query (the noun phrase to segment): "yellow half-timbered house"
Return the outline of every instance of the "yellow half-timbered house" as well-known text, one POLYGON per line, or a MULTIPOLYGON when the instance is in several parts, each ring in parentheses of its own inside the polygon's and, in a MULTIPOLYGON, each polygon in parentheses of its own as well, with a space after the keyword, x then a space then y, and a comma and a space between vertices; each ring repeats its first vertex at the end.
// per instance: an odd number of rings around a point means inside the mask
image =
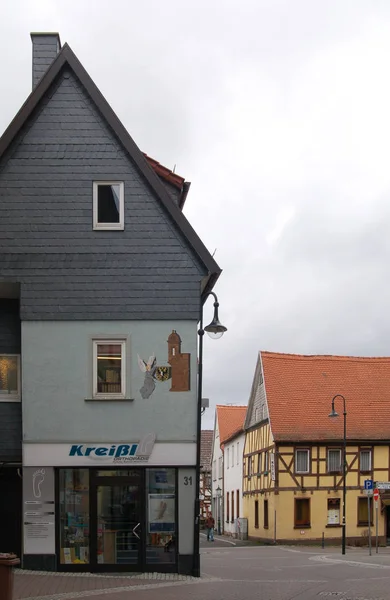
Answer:
POLYGON ((369 509, 373 536, 375 532, 376 506, 363 492, 364 480, 381 481, 378 508, 378 535, 381 544, 390 543, 390 490, 386 492, 386 483, 390 482, 390 358, 369 358, 326 356, 306 356, 259 352, 245 423, 245 443, 243 463, 243 497, 244 515, 248 520, 248 537, 266 541, 308 543, 323 540, 334 543, 341 542, 343 503, 343 485, 344 397, 346 413, 346 537, 349 544, 366 544, 368 539, 369 509), (336 396, 334 407, 339 416, 331 419, 332 400, 336 396))

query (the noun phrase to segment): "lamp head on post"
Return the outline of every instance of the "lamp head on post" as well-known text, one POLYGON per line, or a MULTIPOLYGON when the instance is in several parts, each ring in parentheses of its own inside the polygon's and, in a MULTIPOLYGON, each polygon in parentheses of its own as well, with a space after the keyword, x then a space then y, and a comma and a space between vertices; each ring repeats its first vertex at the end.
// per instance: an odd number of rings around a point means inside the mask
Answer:
POLYGON ((219 305, 218 301, 215 295, 214 310, 214 315, 212 320, 210 324, 203 328, 212 339, 220 339, 227 330, 227 328, 220 323, 218 313, 218 309, 219 305))
POLYGON ((220 487, 218 486, 216 489, 216 493, 218 498, 220 498, 221 494, 222 491, 220 487))
POLYGON ((332 408, 331 412, 328 416, 328 417, 333 418, 337 417, 340 415, 335 410, 333 405, 332 404, 332 408))

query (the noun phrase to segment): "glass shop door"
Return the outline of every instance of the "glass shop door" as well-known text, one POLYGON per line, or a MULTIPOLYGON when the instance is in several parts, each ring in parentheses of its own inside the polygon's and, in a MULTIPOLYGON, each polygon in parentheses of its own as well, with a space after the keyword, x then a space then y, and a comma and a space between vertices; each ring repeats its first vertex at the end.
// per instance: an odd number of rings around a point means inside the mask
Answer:
POLYGON ((91 567, 97 571, 142 571, 144 560, 144 504, 142 500, 143 488, 143 470, 123 471, 96 471, 92 477, 91 496, 91 567))

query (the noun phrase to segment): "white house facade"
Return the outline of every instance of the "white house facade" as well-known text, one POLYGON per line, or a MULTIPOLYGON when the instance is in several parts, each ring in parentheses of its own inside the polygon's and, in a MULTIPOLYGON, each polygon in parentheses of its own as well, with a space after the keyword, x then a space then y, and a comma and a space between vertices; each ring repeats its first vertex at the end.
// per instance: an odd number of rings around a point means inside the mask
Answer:
POLYGON ((237 532, 237 527, 236 520, 243 517, 242 487, 243 469, 243 453, 245 438, 244 432, 242 431, 233 436, 230 440, 226 441, 224 445, 224 472, 223 476, 224 490, 224 532, 230 535, 235 535, 237 532))

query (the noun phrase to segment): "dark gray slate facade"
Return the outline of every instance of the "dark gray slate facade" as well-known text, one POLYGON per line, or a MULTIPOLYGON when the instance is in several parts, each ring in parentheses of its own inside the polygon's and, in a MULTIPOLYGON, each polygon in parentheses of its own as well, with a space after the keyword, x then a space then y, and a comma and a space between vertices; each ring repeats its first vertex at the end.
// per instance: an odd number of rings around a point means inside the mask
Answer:
POLYGON ((0 279, 21 282, 21 320, 156 319, 199 319, 201 281, 207 272, 140 173, 73 72, 65 67, 48 91, 37 109, 24 126, 0 162, 0 279), (125 192, 125 231, 94 231, 92 225, 92 182, 101 180, 124 180, 125 192))
MULTIPOLYGON (((20 462, 22 453, 21 403, 17 402, 0 402, 0 462, 20 462)), ((21 325, 19 315, 19 301, 15 299, 0 299, 0 354, 20 354, 21 350, 21 325)))

